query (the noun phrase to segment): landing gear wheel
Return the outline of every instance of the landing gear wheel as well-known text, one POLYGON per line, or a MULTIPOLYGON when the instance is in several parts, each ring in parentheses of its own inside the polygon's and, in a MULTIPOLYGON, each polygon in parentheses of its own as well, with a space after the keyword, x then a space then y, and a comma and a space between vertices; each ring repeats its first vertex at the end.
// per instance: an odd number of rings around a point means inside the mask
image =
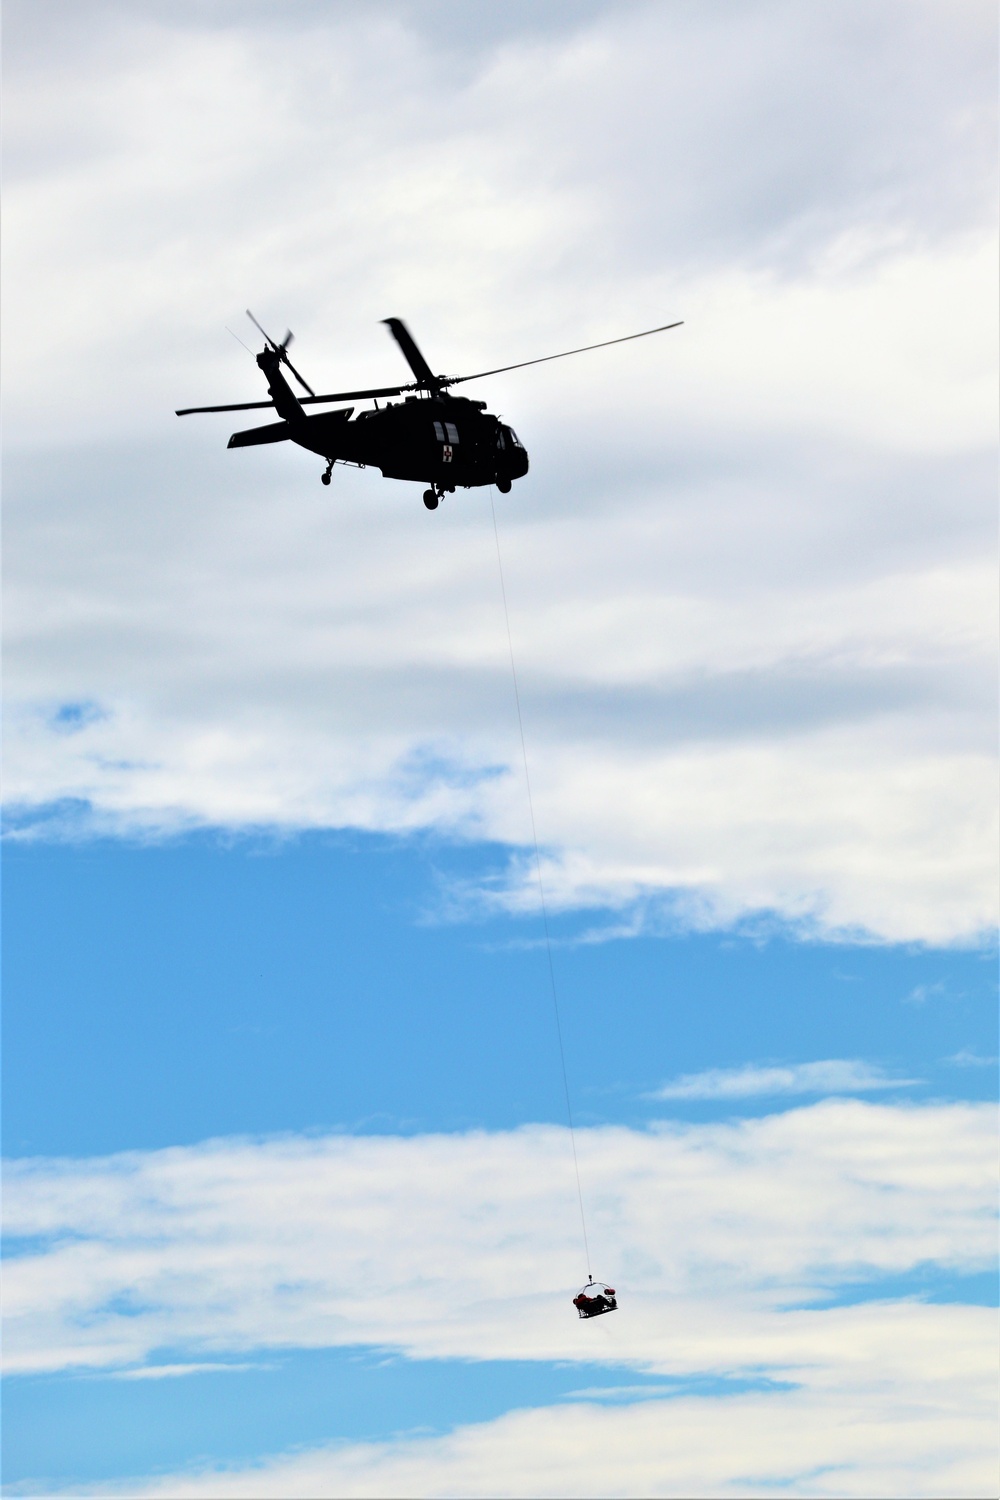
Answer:
POLYGON ((509 493, 511 489, 511 480, 507 478, 498 478, 495 481, 497 490, 503 494, 509 493))
POLYGON ((327 468, 321 477, 321 481, 323 484, 328 486, 331 482, 332 471, 333 467, 333 461, 329 461, 327 468))
POLYGON ((432 489, 427 489, 423 495, 423 503, 428 510, 435 510, 439 504, 439 497, 436 491, 432 489))

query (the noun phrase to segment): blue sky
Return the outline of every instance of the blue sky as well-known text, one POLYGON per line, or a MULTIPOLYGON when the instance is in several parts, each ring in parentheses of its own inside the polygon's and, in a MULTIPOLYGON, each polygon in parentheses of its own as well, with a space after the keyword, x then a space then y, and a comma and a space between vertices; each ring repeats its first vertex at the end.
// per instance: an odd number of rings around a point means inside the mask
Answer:
POLYGON ((996 411, 995 8, 981 3, 701 3, 252 5, 11 0, 5 10, 7 260, 4 969, 5 1337, 3 1480, 9 1494, 240 1495, 988 1495, 996 1466, 996 411), (618 1286, 617 1314, 581 1323, 569 1301, 586 1275, 488 493, 458 493, 429 516, 415 487, 340 468, 328 490, 302 450, 226 451, 227 417, 174 418, 183 403, 261 399, 260 374, 231 337, 249 304, 266 325, 295 328, 297 367, 323 390, 403 376, 380 318, 405 317, 435 369, 482 369, 684 318, 664 337, 498 378, 478 391, 525 439, 532 470, 495 502, 594 1273, 618 1286))
MULTIPOLYGON (((220 1135, 326 1129, 390 1133, 511 1128, 526 1120, 564 1123, 565 1111, 538 916, 449 921, 440 914, 449 885, 501 869, 506 851, 427 840, 314 834, 285 842, 202 836, 151 846, 97 840, 80 845, 12 844, 7 859, 6 1147, 20 1155, 93 1155, 190 1143, 220 1135)), ((581 1124, 640 1124, 664 1112, 654 1092, 669 1080, 711 1069, 856 1057, 905 1084, 888 1092, 896 1099, 992 1098, 994 1071, 972 1060, 996 1057, 995 965, 989 950, 795 942, 786 935, 688 934, 579 942, 596 924, 591 914, 568 913, 553 919, 554 955, 577 1118, 581 1124)), ((671 1099, 671 1112, 695 1120, 729 1116, 733 1100, 671 1099)), ((773 1094, 739 1099, 740 1111, 773 1108, 773 1094)))

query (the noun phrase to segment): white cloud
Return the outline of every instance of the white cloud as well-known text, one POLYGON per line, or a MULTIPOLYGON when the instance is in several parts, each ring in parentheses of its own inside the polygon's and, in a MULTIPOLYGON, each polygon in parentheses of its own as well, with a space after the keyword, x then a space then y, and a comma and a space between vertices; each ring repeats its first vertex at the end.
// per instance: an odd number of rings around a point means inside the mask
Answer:
MULTIPOLYGON (((349 1444, 279 1457, 241 1469, 182 1474, 120 1486, 102 1484, 100 1495, 269 1497, 387 1496, 744 1496, 899 1497, 991 1497, 995 1492, 997 1453, 993 1407, 983 1394, 989 1357, 984 1347, 967 1365, 965 1346, 945 1379, 935 1375, 933 1360, 944 1346, 936 1339, 925 1348, 918 1369, 900 1373, 890 1389, 879 1382, 880 1368, 873 1362, 867 1379, 848 1389, 830 1385, 788 1392, 642 1402, 622 1409, 582 1404, 517 1412, 437 1438, 413 1436, 382 1444, 349 1444)), ((947 1330, 965 1344, 959 1319, 946 1319, 947 1330)))
MULTIPOLYGON (((812 929, 938 942, 977 936, 996 922, 992 449, 997 405, 989 316, 996 294, 990 218, 992 8, 843 5, 828 11, 779 6, 584 9, 477 42, 455 8, 283 9, 210 22, 182 8, 107 7, 32 50, 35 7, 20 12, 8 52, 7 325, 7 798, 26 807, 73 797, 93 805, 93 827, 171 831, 197 824, 437 829, 521 845, 527 838, 488 509, 483 495, 458 496, 430 519, 404 488, 348 473, 327 493, 303 453, 225 453, 226 419, 173 419, 179 402, 259 396, 257 371, 220 327, 245 305, 297 328, 303 372, 325 384, 386 379, 403 366, 376 319, 402 313, 442 368, 478 368, 684 316, 675 334, 496 381, 489 395, 527 437, 533 472, 501 505, 501 524, 540 830, 554 903, 665 901, 679 919, 706 925, 769 910, 812 929), (58 708, 84 701, 94 712, 70 734, 58 708)), ((514 863, 508 900, 531 900, 514 863)))
MULTIPOLYGON (((457 1136, 287 1138, 259 1143, 232 1141, 83 1162, 27 1161, 9 1165, 5 1198, 8 1234, 34 1247, 7 1264, 5 1354, 11 1370, 134 1365, 162 1346, 193 1359, 266 1347, 368 1343, 423 1357, 575 1359, 596 1343, 582 1338, 568 1299, 583 1276, 568 1135, 556 1127, 527 1126, 514 1132, 457 1136), (518 1316, 511 1318, 510 1278, 516 1277, 518 1316)), ((993 1111, 983 1106, 898 1108, 832 1101, 764 1119, 693 1127, 666 1123, 649 1133, 609 1127, 577 1134, 596 1274, 615 1277, 623 1308, 596 1337, 601 1356, 668 1373, 800 1365, 816 1342, 838 1349, 843 1336, 825 1312, 787 1310, 847 1281, 898 1273, 924 1263, 963 1271, 989 1265, 994 1251, 993 1111)))
POLYGON ((889 1077, 882 1068, 857 1060, 832 1059, 784 1066, 765 1066, 749 1065, 737 1068, 717 1068, 681 1077, 662 1086, 652 1097, 663 1099, 732 1099, 785 1094, 843 1094, 894 1089, 914 1084, 918 1080, 889 1077))
POLYGON ((621 1309, 593 1323, 576 1320, 570 1301, 580 1254, 567 1132, 543 1127, 461 1136, 237 1140, 87 1161, 14 1162, 4 1198, 12 1249, 5 1280, 8 1370, 101 1369, 135 1378, 161 1347, 175 1352, 169 1374, 266 1349, 367 1344, 421 1358, 565 1360, 631 1366, 648 1374, 770 1378, 778 1387, 596 1405, 581 1394, 558 1407, 518 1412, 441 1437, 411 1436, 262 1458, 251 1467, 121 1484, 124 1494, 706 1494, 987 1494, 995 1448, 995 1317, 990 1309, 907 1300, 818 1307, 847 1282, 932 1268, 956 1274, 992 1265, 995 1249, 994 1110, 979 1106, 891 1107, 834 1100, 764 1119, 714 1125, 580 1131, 578 1141, 598 1273, 615 1276, 621 1309))

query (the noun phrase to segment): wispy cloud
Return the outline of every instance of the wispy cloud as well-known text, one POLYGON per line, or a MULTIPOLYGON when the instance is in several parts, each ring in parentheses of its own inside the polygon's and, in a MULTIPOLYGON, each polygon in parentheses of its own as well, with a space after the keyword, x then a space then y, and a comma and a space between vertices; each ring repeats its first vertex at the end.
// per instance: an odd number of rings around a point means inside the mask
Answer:
POLYGON ((246 1362, 200 1361, 194 1362, 163 1364, 147 1364, 134 1368, 107 1372, 111 1378, 121 1380, 155 1380, 176 1378, 205 1373, 237 1373, 249 1370, 260 1370, 274 1368, 271 1364, 262 1361, 246 1362))
POLYGON ((783 1065, 750 1065, 728 1069, 711 1069, 695 1074, 684 1075, 664 1085, 649 1096, 658 1099, 720 1100, 782 1095, 828 1095, 861 1093, 916 1086, 921 1080, 890 1076, 882 1069, 859 1060, 831 1059, 806 1063, 783 1065))
POLYGON ((946 985, 941 981, 918 984, 912 988, 905 997, 905 1003, 915 1005, 922 1005, 931 1000, 944 997, 948 994, 946 985))

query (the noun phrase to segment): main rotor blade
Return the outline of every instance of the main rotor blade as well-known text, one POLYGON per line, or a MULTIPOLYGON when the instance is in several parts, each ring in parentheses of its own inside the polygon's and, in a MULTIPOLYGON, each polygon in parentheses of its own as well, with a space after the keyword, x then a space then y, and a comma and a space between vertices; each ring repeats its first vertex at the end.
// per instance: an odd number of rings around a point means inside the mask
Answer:
POLYGON ((176 415, 181 416, 189 414, 220 412, 268 408, 274 405, 273 401, 250 402, 181 409, 175 411, 176 415))
POLYGON ((614 339, 548 356, 538 358, 461 377, 444 377, 438 382, 442 386, 449 386, 524 367, 565 357, 579 353, 629 341, 674 328, 683 324, 683 319, 679 321, 635 334, 614 339))
MULTIPOLYGON (((418 387, 413 384, 399 387, 379 388, 308 396, 300 399, 301 405, 396 396, 418 387)), ((179 409, 175 414, 179 416, 190 414, 211 413, 265 408, 274 406, 273 400, 179 409)))
POLYGON ((300 404, 305 405, 324 402, 367 399, 400 395, 405 391, 414 390, 420 388, 414 383, 398 387, 378 388, 359 390, 306 397, 300 399, 300 404))
MULTIPOLYGON (((428 389, 435 390, 501 373, 648 336, 684 325, 682 320, 631 335, 571 350, 465 376, 435 377, 423 357, 402 320, 392 318, 385 321, 418 378, 415 382, 397 386, 316 395, 284 356, 284 361, 310 395, 299 400, 301 405, 396 396, 412 390, 428 389)), ((175 414, 182 415, 258 409, 274 406, 273 400, 179 409, 175 414)), ((272 347, 278 349, 248 309, 247 315, 272 347)))
POLYGON ((383 322, 387 325, 416 377, 417 386, 433 390, 439 390, 442 382, 434 375, 403 321, 397 318, 386 318, 383 322))

